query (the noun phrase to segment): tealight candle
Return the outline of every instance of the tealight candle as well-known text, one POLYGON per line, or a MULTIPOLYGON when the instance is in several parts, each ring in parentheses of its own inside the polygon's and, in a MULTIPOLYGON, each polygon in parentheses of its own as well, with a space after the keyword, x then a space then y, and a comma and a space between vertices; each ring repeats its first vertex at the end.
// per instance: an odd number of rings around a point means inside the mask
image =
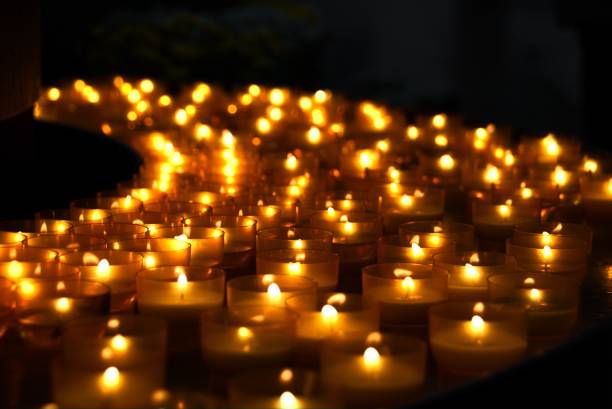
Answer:
POLYGON ((358 294, 332 293, 321 293, 316 297, 312 297, 308 294, 295 295, 287 299, 286 307, 298 313, 296 328, 297 345, 296 352, 296 359, 308 365, 318 365, 318 359, 322 343, 325 339, 334 336, 340 336, 348 332, 355 334, 360 333, 364 335, 379 329, 379 315, 376 303, 372 299, 364 297, 358 294))
POLYGON ((124 197, 120 196, 101 197, 76 200, 70 203, 70 207, 73 220, 78 220, 79 222, 102 219, 109 210, 111 214, 126 212, 131 212, 136 211, 142 208, 142 202, 128 195, 124 197), (98 217, 95 217, 97 213, 98 217))
POLYGON ((592 248, 592 241, 593 231, 589 226, 582 224, 554 222, 546 222, 536 223, 526 223, 515 226, 514 241, 517 245, 529 247, 542 247, 547 245, 553 248, 564 248, 570 246, 574 239, 577 238, 586 242, 589 254, 592 248))
POLYGON ((0 231, 0 247, 23 247, 25 241, 27 237, 25 234, 18 232, 17 233, 0 231))
POLYGON ((224 231, 218 228, 210 227, 175 226, 173 227, 167 227, 159 228, 151 233, 151 237, 162 237, 173 238, 188 242, 191 246, 191 265, 195 265, 209 267, 220 265, 223 259, 224 247, 224 231))
POLYGON ((245 305, 266 305, 283 307, 287 298, 297 294, 307 294, 314 300, 316 296, 317 287, 316 282, 309 278, 304 276, 275 274, 260 274, 237 277, 228 281, 227 286, 227 304, 228 308, 239 307, 245 305))
POLYGON ((141 271, 137 277, 137 288, 138 310, 143 314, 160 316, 173 321, 179 321, 192 320, 198 317, 201 312, 208 309, 222 306, 224 301, 225 281, 225 274, 223 270, 216 268, 208 268, 200 266, 168 266, 141 271))
POLYGON ((410 189, 410 193, 400 193, 392 195, 385 194, 379 202, 378 210, 383 216, 385 232, 390 233, 396 233, 401 224, 414 221, 431 220, 438 220, 442 218, 444 210, 445 197, 445 193, 443 189, 432 189, 422 190, 418 189, 410 189))
POLYGON ((345 337, 330 339, 325 344, 321 359, 322 365, 321 375, 324 383, 332 395, 339 399, 345 407, 399 407, 416 399, 425 383, 425 372, 427 357, 427 348, 424 342, 410 337, 374 332, 366 336, 345 337))
POLYGON ((68 234, 50 234, 41 234, 32 238, 28 238, 25 242, 25 246, 33 248, 44 248, 49 249, 61 254, 78 251, 93 250, 102 250, 107 248, 107 241, 101 237, 95 236, 68 234))
POLYGON ((363 294, 376 300, 379 307, 381 326, 385 328, 404 328, 412 326, 422 326, 427 324, 428 317, 427 313, 430 306, 443 302, 448 299, 448 273, 439 271, 432 271, 431 267, 420 264, 400 263, 388 263, 386 264, 377 264, 365 267, 362 274, 363 286, 363 294))
POLYGON ((224 233, 224 258, 223 265, 230 268, 235 267, 243 267, 249 264, 251 260, 252 252, 255 248, 256 226, 258 222, 254 219, 249 217, 233 216, 213 216, 210 221, 205 218, 197 217, 185 219, 185 225, 189 227, 211 227, 221 229, 224 233))
POLYGON ((506 367, 524 357, 527 345, 527 336, 526 315, 524 310, 513 306, 501 304, 460 302, 450 302, 431 307, 429 314, 429 336, 432 353, 441 371, 472 376, 483 374, 506 367))
POLYGON ((41 225, 46 220, 57 220, 70 223, 72 225, 83 223, 105 223, 111 221, 112 215, 110 210, 102 209, 82 209, 78 210, 68 209, 53 209, 35 213, 35 221, 41 225))
POLYGON ((103 237, 105 239, 110 242, 115 241, 131 239, 145 238, 148 232, 148 228, 144 226, 135 224, 110 222, 111 223, 101 223, 81 224, 74 227, 72 233, 76 235, 83 235, 103 237))
POLYGON ((311 250, 332 251, 332 243, 333 233, 327 230, 305 227, 279 227, 267 229, 257 231, 257 252, 262 251, 280 249, 311 250))
POLYGON ((76 252, 65 254, 59 257, 60 268, 74 269, 79 271, 82 279, 100 282, 109 286, 111 294, 111 311, 129 311, 134 301, 136 289, 136 274, 143 268, 143 257, 139 253, 119 250, 101 250, 95 251, 76 252))
POLYGON ((156 230, 164 227, 175 226, 182 226, 183 224, 184 216, 180 214, 171 214, 146 211, 142 212, 120 213, 113 215, 113 221, 120 223, 130 223, 147 227, 149 235, 155 234, 156 230))
POLYGON ((593 180, 588 178, 583 178, 580 183, 582 200, 586 211, 587 220, 594 222, 608 217, 612 211, 612 177, 606 174, 605 178, 593 180))
POLYGON ((546 343, 564 338, 569 334, 577 318, 579 297, 579 284, 576 279, 567 276, 532 273, 517 273, 513 274, 502 274, 489 277, 489 292, 491 300, 495 302, 506 303, 522 306, 527 311, 528 333, 530 345, 546 343))
POLYGON ((580 238, 568 237, 562 241, 557 241, 558 248, 553 248, 549 245, 545 244, 541 244, 534 247, 525 246, 518 244, 515 238, 507 239, 507 254, 516 258, 518 270, 526 271, 552 273, 560 273, 572 275, 581 276, 586 273, 588 257, 587 243, 580 238))
POLYGON ((338 285, 339 265, 339 255, 325 251, 315 250, 277 249, 259 252, 256 254, 256 268, 257 274, 284 274, 302 276, 312 279, 317 285, 318 290, 323 291, 329 291, 334 289, 338 285))
POLYGON ((78 319, 67 323, 63 337, 62 354, 53 367, 53 394, 55 402, 64 407, 148 407, 151 403, 151 398, 155 391, 163 387, 165 363, 166 327, 163 321, 153 317, 116 315, 108 317, 78 319))
POLYGON ((434 256, 440 253, 454 252, 455 248, 454 242, 450 239, 439 236, 431 235, 415 235, 410 237, 393 235, 379 238, 378 243, 378 261, 382 263, 389 263, 398 262, 426 264, 431 264, 434 256))
POLYGON ((13 220, 0 222, 0 232, 4 232, 21 233, 28 237, 34 237, 40 233, 68 233, 73 225, 69 222, 64 220, 31 220, 13 220))
POLYGON ((256 305, 248 305, 230 310, 220 309, 206 311, 202 314, 201 323, 201 336, 202 350, 205 362, 213 369, 220 372, 230 373, 246 369, 253 369, 268 366, 283 365, 290 359, 294 346, 294 337, 296 314, 284 308, 256 305))
POLYGON ((321 386, 316 372, 299 368, 275 368, 251 370, 232 377, 229 386, 229 399, 231 407, 244 407, 266 409, 311 409, 335 406, 327 398, 321 386))
POLYGON ((504 240, 512 235, 515 225, 526 222, 537 221, 539 218, 539 208, 528 205, 513 205, 511 202, 502 204, 492 204, 479 200, 475 200, 472 204, 472 220, 477 232, 478 236, 485 239, 496 241, 500 241, 504 240))
POLYGON ((110 290, 106 285, 97 282, 81 280, 23 279, 17 284, 15 292, 16 298, 15 311, 20 329, 21 336, 29 343, 37 347, 48 348, 56 346, 58 342, 62 325, 72 319, 85 316, 109 314, 110 306, 110 290))
POLYGON ((111 247, 115 250, 123 250, 137 252, 143 256, 143 267, 148 269, 163 266, 183 266, 190 265, 191 254, 190 245, 187 241, 169 238, 151 238, 149 239, 134 239, 114 242, 111 247))
POLYGON ((475 249, 474 226, 468 224, 444 221, 423 221, 419 222, 411 222, 400 225, 399 232, 400 237, 412 237, 416 235, 421 237, 432 236, 437 236, 449 239, 455 242, 458 251, 466 251, 475 249))
POLYGON ((433 259, 435 270, 447 272, 449 274, 448 289, 449 299, 454 300, 477 301, 483 301, 487 299, 488 295, 487 291, 488 287, 487 281, 488 277, 497 274, 501 274, 514 272, 516 268, 516 263, 513 257, 504 255, 503 253, 489 252, 465 252, 455 254, 447 253, 435 255, 433 259))
POLYGON ((59 271, 57 260, 58 253, 48 249, 30 248, 26 247, 22 248, 0 247, 0 277, 4 277, 16 282, 24 278, 47 278, 51 277, 78 278, 77 272, 67 272, 59 271))
POLYGON ((199 216, 212 215, 212 207, 205 204, 194 202, 187 202, 164 200, 166 201, 153 202, 144 204, 144 212, 161 213, 168 216, 169 218, 174 220, 179 216, 185 218, 199 216))
POLYGON ((280 226, 282 222, 281 215, 281 208, 273 205, 265 205, 249 206, 231 206, 215 207, 214 212, 215 216, 247 216, 257 220, 257 229, 260 230, 280 226))

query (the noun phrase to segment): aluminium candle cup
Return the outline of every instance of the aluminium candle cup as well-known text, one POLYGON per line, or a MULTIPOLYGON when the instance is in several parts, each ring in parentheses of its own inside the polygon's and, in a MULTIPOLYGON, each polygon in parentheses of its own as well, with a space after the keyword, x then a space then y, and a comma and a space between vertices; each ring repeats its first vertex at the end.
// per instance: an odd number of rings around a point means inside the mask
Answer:
POLYGON ((448 297, 448 272, 434 270, 430 267, 422 264, 400 263, 387 263, 368 266, 362 269, 363 295, 374 299, 378 305, 380 316, 381 328, 389 330, 398 329, 396 330, 419 329, 427 325, 428 319, 428 310, 430 306, 446 301, 448 297))
POLYGON ((586 242, 588 254, 592 252, 592 242, 593 232, 591 228, 585 224, 581 224, 561 222, 533 222, 516 225, 513 237, 516 244, 528 247, 541 247, 548 244, 551 248, 564 248, 570 246, 576 237, 577 238, 586 242))
POLYGON ((549 273, 573 275, 579 277, 586 275, 588 259, 587 243, 580 238, 568 238, 561 242, 559 240, 558 245, 563 247, 552 248, 551 246, 528 247, 517 244, 515 238, 508 239, 506 244, 507 248, 506 253, 516 258, 518 270, 521 271, 549 273))
POLYGON ((472 220, 479 238, 495 241, 502 241, 512 236, 515 225, 527 222, 539 221, 539 208, 528 206, 518 206, 503 204, 493 204, 478 200, 472 201, 472 220))
POLYGON ((512 305, 491 303, 449 302, 431 307, 429 311, 429 344, 440 374, 451 374, 468 378, 487 374, 493 371, 505 368, 523 358, 527 347, 527 322, 525 310, 512 305))
POLYGON ((60 270, 58 262, 58 253, 52 250, 40 248, 31 248, 27 247, 19 248, 0 247, 0 277, 4 277, 16 282, 24 278, 57 278, 76 279, 80 277, 77 271, 64 271, 60 270))
POLYGON ((379 313, 377 305, 373 299, 358 294, 346 293, 319 293, 316 297, 312 297, 308 294, 300 294, 289 297, 286 301, 286 306, 298 314, 296 326, 297 347, 295 351, 295 360, 308 366, 317 366, 322 344, 326 338, 340 336, 349 332, 355 334, 366 334, 379 329, 379 313))
POLYGON ((190 265, 191 253, 191 246, 188 242, 171 238, 148 238, 144 239, 133 239, 113 242, 111 246, 113 250, 123 250, 137 252, 143 256, 143 262, 144 268, 152 268, 164 266, 186 266, 190 265))
POLYGON ((412 237, 416 235, 423 236, 440 236, 454 241, 457 251, 466 251, 475 249, 475 230, 473 225, 462 223, 443 221, 423 221, 421 222, 411 222, 400 225, 399 232, 400 237, 412 237))
POLYGON ((424 234, 426 235, 416 235, 406 241, 407 237, 401 237, 397 235, 385 236, 378 239, 377 254, 377 258, 380 263, 394 263, 392 262, 407 263, 431 264, 434 256, 441 253, 454 253, 455 249, 455 245, 452 240, 439 236, 424 234))
POLYGON ((82 212, 92 212, 92 216, 90 217, 84 216, 85 221, 92 219, 94 210, 103 214, 109 210, 111 214, 135 211, 142 209, 142 202, 128 195, 124 197, 122 196, 101 197, 80 199, 71 202, 70 207, 72 216, 72 220, 79 220, 80 222, 82 212))
POLYGON ((426 379, 427 345, 421 340, 404 335, 374 332, 367 335, 352 335, 328 339, 324 344, 321 356, 321 374, 323 382, 330 394, 342 403, 343 407, 400 407, 416 400, 421 396, 426 379))
POLYGON ((332 408, 336 406, 326 395, 321 384, 319 374, 314 371, 301 368, 281 367, 277 368, 268 368, 261 370, 249 370, 232 377, 228 385, 229 407, 234 408, 273 409, 280 409, 287 408, 288 402, 295 402, 295 406, 303 409, 332 408))
POLYGON ((489 277, 489 293, 491 301, 502 303, 507 303, 524 307, 527 313, 528 333, 530 348, 537 351, 541 348, 559 341, 569 335, 577 319, 579 298, 579 282, 575 279, 567 276, 533 273, 516 273, 514 274, 502 274, 489 277))
POLYGON ((66 233, 70 231, 72 224, 63 220, 44 220, 40 221, 27 219, 25 220, 12 220, 0 222, 0 232, 15 233, 21 233, 28 237, 34 237, 41 233, 66 233))
POLYGON ((108 314, 110 307, 110 289, 104 284, 98 282, 82 280, 42 279, 23 279, 16 285, 15 294, 15 312, 21 336, 25 341, 34 346, 47 349, 56 347, 64 324, 72 319, 89 316, 98 316, 108 314))
POLYGON ((498 274, 513 273, 516 269, 516 262, 514 258, 509 255, 495 252, 465 252, 461 253, 442 253, 433 257, 433 267, 435 271, 442 271, 449 274, 448 283, 448 296, 450 300, 459 301, 486 301, 488 298, 488 285, 487 280, 489 276, 498 274))
POLYGON ((11 280, 4 278, 0 276, 0 340, 8 328, 11 321, 13 311, 13 290, 14 284, 11 280))
POLYGON ((308 277, 302 276, 275 274, 249 275, 234 278, 227 281, 227 307, 230 309, 247 305, 266 305, 271 306, 284 307, 286 299, 297 294, 305 294, 315 300, 317 295, 317 285, 315 281, 308 277))
POLYGON ((333 233, 326 230, 308 227, 275 227, 277 228, 262 229, 257 232, 257 251, 263 251, 279 249, 316 250, 331 252, 332 250, 333 233))
POLYGON ((339 255, 330 252, 317 250, 277 249, 275 250, 261 251, 256 254, 256 271, 258 275, 273 274, 282 274, 307 277, 316 282, 318 291, 330 291, 335 289, 338 284, 339 272, 339 255))
POLYGON ((163 227, 157 229, 151 233, 151 237, 155 238, 160 237, 173 238, 185 241, 191 245, 191 265, 210 267, 220 265, 223 259, 224 247, 224 234, 223 230, 213 227, 181 226, 163 227))
POLYGON ((90 250, 102 250, 107 249, 108 242, 102 237, 87 235, 76 235, 71 233, 61 234, 55 234, 50 233, 46 234, 39 234, 37 237, 29 238, 25 241, 25 247, 36 248, 44 248, 52 250, 56 252, 60 255, 72 252, 90 250))
POLYGON ((108 223, 101 223, 81 224, 73 227, 72 233, 76 235, 96 236, 101 237, 110 242, 131 239, 145 238, 148 233, 148 228, 144 226, 130 223, 123 223, 112 222, 108 223))
POLYGON ((288 309, 261 305, 249 305, 230 309, 216 309, 205 311, 201 317, 201 342, 204 361, 214 372, 231 373, 248 369, 259 369, 265 367, 273 367, 287 364, 291 357, 295 343, 295 328, 296 314, 288 309))
POLYGON ((231 206, 223 206, 215 207, 214 212, 214 216, 247 216, 257 220, 257 230, 260 230, 279 226, 282 224, 281 213, 281 208, 273 205, 250 205, 246 206, 235 205, 231 206))
POLYGON ((82 279, 105 283, 110 289, 111 295, 111 311, 117 312, 124 311, 131 311, 135 300, 136 286, 136 274, 143 268, 143 256, 135 252, 116 250, 99 250, 97 251, 87 251, 64 254, 59 257, 60 270, 73 271, 78 271, 82 279))
POLYGON ((255 248, 255 240, 257 228, 257 221, 252 218, 244 216, 214 216, 210 219, 206 217, 194 217, 185 220, 185 225, 189 227, 210 227, 220 229, 224 231, 224 253, 223 266, 230 268, 236 267, 239 268, 247 266, 251 261, 253 252, 255 248))
POLYGON ((61 357, 53 364, 52 375, 52 382, 54 401, 65 408, 99 408, 150 407, 153 393, 164 386, 166 349, 166 327, 164 321, 153 317, 116 315, 108 317, 77 319, 66 324, 63 337, 61 357))

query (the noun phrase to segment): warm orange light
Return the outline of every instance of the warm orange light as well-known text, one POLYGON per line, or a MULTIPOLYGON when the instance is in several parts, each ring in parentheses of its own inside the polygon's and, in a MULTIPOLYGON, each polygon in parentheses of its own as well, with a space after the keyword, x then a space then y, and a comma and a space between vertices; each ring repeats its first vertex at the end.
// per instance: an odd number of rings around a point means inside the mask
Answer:
POLYGON ((453 169, 455 165, 455 161, 453 157, 452 156, 448 154, 444 154, 439 158, 438 163, 439 167, 443 170, 444 170, 448 171, 453 169))

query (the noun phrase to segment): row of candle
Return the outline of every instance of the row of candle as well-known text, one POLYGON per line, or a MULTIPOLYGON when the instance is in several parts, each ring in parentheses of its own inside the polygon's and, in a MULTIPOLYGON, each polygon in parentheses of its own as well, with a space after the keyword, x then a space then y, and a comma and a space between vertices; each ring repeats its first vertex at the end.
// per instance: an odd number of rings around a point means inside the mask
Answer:
POLYGON ((164 386, 165 364, 197 352, 190 343, 195 340, 214 379, 230 372, 234 379, 227 390, 230 404, 242 407, 310 407, 395 405, 418 398, 426 382, 426 361, 430 350, 440 373, 478 376, 508 366, 545 344, 567 337, 577 317, 579 284, 593 248, 593 231, 573 220, 598 220, 612 209, 605 160, 582 157, 577 142, 553 135, 524 139, 512 150, 508 130, 489 125, 476 128, 465 127, 460 118, 443 114, 418 117, 410 124, 401 113, 372 101, 351 102, 326 89, 311 93, 252 84, 231 94, 203 82, 170 96, 161 85, 147 79, 134 82, 117 76, 110 85, 92 85, 80 79, 65 87, 49 89, 35 108, 37 117, 96 130, 129 144, 141 155, 144 164, 136 177, 94 198, 74 201, 66 211, 42 211, 33 222, 0 225, 0 275, 3 279, 0 321, 7 328, 18 327, 27 344, 50 348, 61 343, 64 352, 55 369, 53 390, 60 406, 150 406, 168 399, 164 386))

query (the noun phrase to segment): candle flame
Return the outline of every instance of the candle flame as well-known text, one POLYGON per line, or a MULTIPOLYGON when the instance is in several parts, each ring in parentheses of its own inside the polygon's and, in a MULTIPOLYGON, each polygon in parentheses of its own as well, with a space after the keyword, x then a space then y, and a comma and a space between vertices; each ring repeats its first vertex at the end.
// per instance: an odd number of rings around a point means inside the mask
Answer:
POLYGON ((121 381, 121 375, 119 371, 116 367, 112 366, 105 369, 102 376, 101 381, 101 385, 104 390, 109 392, 117 390, 120 385, 121 381))
POLYGON ((293 155, 294 154, 289 153, 285 161, 285 168, 289 170, 294 170, 297 168, 298 162, 297 158, 293 155))
POLYGON ((111 346, 114 351, 119 352, 125 352, 128 348, 128 341, 123 335, 119 334, 116 335, 111 338, 111 346))
POLYGON ((583 168, 585 172, 594 173, 598 172, 597 171, 599 166, 597 161, 593 160, 594 159, 585 158, 583 165, 583 168))
POLYGON ((48 230, 47 231, 47 226, 46 222, 43 222, 40 228, 40 232, 42 233, 46 233, 48 230))
POLYGON ((409 139, 414 141, 415 140, 419 137, 420 132, 418 128, 415 126, 408 126, 406 130, 406 134, 408 138, 409 139))
POLYGON ((302 239, 297 239, 293 244, 294 249, 303 249, 304 247, 304 243, 303 243, 302 239))
POLYGON ((249 328, 242 326, 238 328, 237 333, 238 337, 243 340, 247 340, 253 337, 253 333, 249 328))
POLYGON ((535 288, 532 288, 529 292, 529 296, 530 300, 536 302, 540 302, 542 298, 542 294, 540 290, 535 288))
POLYGON ((272 282, 267 288, 267 292, 268 298, 272 300, 276 300, 280 299, 281 295, 281 290, 277 283, 272 282))
POLYGON ((549 245, 545 245, 542 252, 545 260, 548 261, 551 259, 552 255, 552 251, 550 246, 549 245))
POLYGON ((432 121, 431 122, 433 127, 437 129, 443 129, 446 125, 447 121, 447 117, 445 114, 441 113, 442 114, 437 114, 432 117, 432 121))
POLYGON ((288 391, 284 391, 280 396, 279 400, 280 408, 283 409, 296 409, 300 406, 298 406, 298 401, 294 394, 288 391))
POLYGON ((320 143, 321 139, 321 132, 319 128, 315 126, 311 126, 307 132, 307 138, 308 142, 312 144, 316 144, 320 143))
POLYGON ((500 181, 500 173, 499 169, 495 166, 491 164, 487 164, 484 175, 484 179, 486 183, 493 184, 498 184, 500 181))
POLYGON ((531 277, 527 277, 524 281, 523 283, 524 285, 528 285, 530 286, 535 284, 535 280, 531 277))
POLYGON ((444 147, 448 145, 448 140, 447 136, 443 134, 438 134, 440 135, 436 135, 434 139, 434 142, 437 146, 444 147))
POLYGON ((549 245, 552 243, 552 239, 550 234, 548 232, 544 231, 543 230, 541 240, 543 245, 549 245))
POLYGON ((438 163, 439 167, 443 170, 444 170, 448 171, 453 169, 455 165, 455 161, 453 157, 452 156, 448 154, 444 154, 439 158, 438 163))
POLYGON ((413 205, 414 201, 413 197, 405 194, 406 195, 402 195, 400 201, 401 205, 405 207, 409 207, 413 205))
POLYGON ((472 264, 466 262, 465 267, 464 276, 469 280, 473 281, 477 281, 480 277, 480 273, 479 272, 472 264))
POLYGON ((479 315, 474 315, 471 319, 470 324, 470 328, 473 334, 477 336, 482 336, 485 330, 485 322, 481 316, 479 315))
MULTIPOLYGON (((335 213, 335 209, 331 206, 327 208, 327 213, 329 216, 333 216, 335 213)), ((346 216, 344 215, 342 215, 340 221, 346 221, 348 220, 342 220, 342 216, 343 217, 346 219, 346 216)))
POLYGON ((380 354, 376 348, 372 347, 367 347, 363 354, 363 362, 367 369, 375 369, 379 367, 381 362, 380 354))
POLYGON ((107 323, 107 327, 110 329, 115 329, 119 328, 120 324, 120 321, 116 318, 110 318, 107 323))
POLYGON ((553 134, 549 134, 544 138, 542 139, 542 143, 544 147, 546 153, 550 156, 558 156, 560 152, 560 147, 553 134))
POLYGON ((150 255, 146 255, 144 259, 144 262, 145 268, 149 268, 147 269, 154 268, 156 265, 156 261, 154 256, 150 255))
POLYGON ((301 263, 298 261, 294 262, 289 262, 288 265, 288 269, 290 274, 299 274, 301 271, 301 263))
POLYGON ((433 232, 438 233, 444 232, 443 231, 443 227, 441 226, 436 225, 434 226, 433 227, 433 232))
POLYGON ((321 311, 321 315, 324 321, 328 323, 334 323, 337 321, 338 317, 338 313, 337 309, 333 306, 329 304, 325 304, 322 308, 321 311))
POLYGON ((15 260, 11 260, 9 263, 8 270, 8 277, 11 279, 16 279, 21 278, 24 272, 24 269, 22 265, 19 261, 15 260))
POLYGON ((188 281, 187 275, 183 272, 182 272, 178 275, 177 280, 177 284, 180 290, 184 290, 187 287, 188 281))
POLYGON ((556 166, 552 176, 553 182, 558 186, 565 186, 568 182, 568 172, 564 170, 561 166, 556 166))
POLYGON ((509 205, 505 204, 501 205, 499 205, 497 209, 499 214, 502 218, 506 219, 509 217, 511 210, 509 205))
POLYGON ((288 383, 292 381, 293 379, 293 372, 291 369, 287 368, 286 368, 282 370, 279 376, 279 380, 283 383, 288 383))
POLYGON ((55 310, 60 313, 65 313, 71 310, 71 301, 69 298, 65 297, 61 297, 56 300, 55 299, 54 306, 55 310))
POLYGON ((110 277, 110 264, 108 260, 104 258, 102 259, 101 259, 97 265, 96 271, 97 275, 98 278, 104 281, 108 280, 110 277))
POLYGON ((415 288, 415 282, 413 278, 408 276, 404 277, 401 283, 401 286, 404 291, 410 293, 414 292, 415 288))
POLYGON ((485 307, 484 303, 482 302, 476 302, 473 308, 473 314, 475 314, 479 315, 483 313, 484 313, 485 307))

